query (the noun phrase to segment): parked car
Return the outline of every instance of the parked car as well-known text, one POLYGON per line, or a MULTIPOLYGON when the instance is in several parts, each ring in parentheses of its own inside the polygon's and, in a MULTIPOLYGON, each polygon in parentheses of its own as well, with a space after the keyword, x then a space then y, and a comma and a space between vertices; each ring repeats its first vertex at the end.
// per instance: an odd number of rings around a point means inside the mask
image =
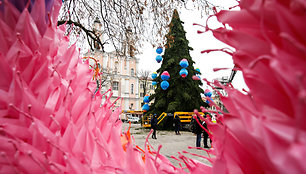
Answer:
POLYGON ((140 120, 139 117, 128 117, 128 122, 135 123, 139 123, 140 120))

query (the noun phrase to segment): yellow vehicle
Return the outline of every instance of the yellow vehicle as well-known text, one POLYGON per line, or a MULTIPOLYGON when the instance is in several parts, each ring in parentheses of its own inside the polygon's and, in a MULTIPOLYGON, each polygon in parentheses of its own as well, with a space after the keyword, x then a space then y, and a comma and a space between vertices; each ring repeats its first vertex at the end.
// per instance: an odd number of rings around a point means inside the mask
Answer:
MULTIPOLYGON (((182 123, 190 123, 192 119, 192 117, 194 114, 194 112, 175 112, 174 114, 174 118, 175 116, 179 116, 179 117, 182 123)), ((200 112, 199 112, 202 116, 204 113, 200 112)))
MULTIPOLYGON (((164 112, 159 116, 158 117, 158 124, 159 124, 164 120, 166 116, 174 116, 172 119, 176 116, 179 116, 180 119, 182 124, 189 124, 191 122, 192 118, 192 117, 194 114, 194 112, 174 112, 174 114, 172 115, 173 114, 168 114, 164 112)), ((149 116, 144 116, 142 120, 142 127, 151 127, 150 122, 152 115, 151 113, 149 116)), ((198 112, 202 115, 204 114, 202 112, 198 112)))
POLYGON ((142 123, 142 127, 151 127, 150 121, 151 121, 152 114, 148 115, 150 116, 143 116, 142 123))
POLYGON ((177 115, 179 117, 182 123, 190 123, 193 115, 195 113, 193 112, 175 112, 174 115, 174 119, 177 115))

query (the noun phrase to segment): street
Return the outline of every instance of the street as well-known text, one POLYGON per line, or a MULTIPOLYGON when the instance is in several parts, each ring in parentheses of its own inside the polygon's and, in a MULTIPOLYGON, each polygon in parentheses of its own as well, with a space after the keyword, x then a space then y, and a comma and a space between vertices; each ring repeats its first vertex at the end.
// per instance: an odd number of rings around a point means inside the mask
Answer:
MULTIPOLYGON (((179 167, 179 162, 171 157, 172 156, 178 158, 179 155, 178 152, 186 151, 192 153, 193 153, 204 156, 208 156, 206 152, 202 150, 192 149, 188 149, 188 146, 195 147, 196 135, 190 132, 186 131, 180 131, 181 135, 176 135, 174 131, 167 131, 157 130, 157 134, 156 135, 157 139, 156 140, 151 138, 151 135, 149 138, 149 142, 153 147, 156 151, 157 150, 159 145, 163 145, 160 151, 160 153, 166 157, 171 161, 174 166, 179 167)), ((131 135, 134 137, 136 145, 138 145, 140 148, 144 149, 144 145, 146 138, 148 135, 150 131, 150 129, 148 129, 142 128, 140 124, 131 124, 131 135)), ((200 161, 208 165, 210 165, 210 163, 205 159, 195 156, 188 154, 184 154, 186 157, 200 161)), ((128 123, 123 123, 122 127, 123 131, 128 129, 129 125, 128 123)), ((201 142, 201 147, 203 147, 203 138, 201 142)))

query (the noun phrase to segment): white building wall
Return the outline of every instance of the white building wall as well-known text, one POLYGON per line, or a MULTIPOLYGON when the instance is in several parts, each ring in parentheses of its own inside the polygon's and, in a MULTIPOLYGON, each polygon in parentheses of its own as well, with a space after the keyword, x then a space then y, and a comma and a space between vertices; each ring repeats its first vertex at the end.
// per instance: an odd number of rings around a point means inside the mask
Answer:
POLYGON ((125 79, 121 78, 120 81, 121 81, 120 86, 121 84, 121 94, 119 94, 123 97, 124 97, 125 87, 125 79))
POLYGON ((114 59, 110 59, 110 69, 113 70, 114 68, 114 59))
POLYGON ((119 62, 120 66, 120 74, 123 74, 123 70, 124 66, 123 68, 124 64, 123 59, 121 57, 119 61, 120 63, 119 62))
POLYGON ((129 62, 131 61, 127 60, 127 75, 130 75, 130 69, 129 62))
POLYGON ((135 110, 141 110, 141 108, 139 108, 139 102, 135 102, 135 110))
POLYGON ((103 69, 107 68, 107 59, 108 55, 106 54, 104 54, 103 59, 103 67, 102 65, 103 69))
POLYGON ((124 100, 124 110, 129 110, 129 100, 130 99, 126 98, 124 100))
MULTIPOLYGON (((118 70, 117 69, 118 75, 113 76, 112 74, 110 76, 115 78, 112 80, 119 82, 118 90, 113 90, 113 98, 120 97, 124 98, 123 99, 122 104, 122 109, 125 110, 129 110, 132 102, 133 104, 133 110, 141 110, 141 106, 139 100, 141 100, 140 98, 139 91, 140 93, 139 86, 139 82, 138 78, 135 77, 135 75, 131 76, 131 68, 135 69, 134 70, 134 74, 136 74, 139 67, 139 60, 129 57, 121 57, 123 56, 116 57, 116 55, 112 53, 103 53, 102 56, 98 56, 97 54, 93 55, 96 58, 101 62, 103 71, 111 70, 106 73, 112 73, 116 65, 115 61, 117 60, 119 61, 117 66, 118 70), (131 94, 131 84, 133 84, 134 88, 134 94, 131 94)), ((104 92, 108 90, 111 86, 111 81, 107 81, 104 85, 101 92, 104 92)))
POLYGON ((136 84, 134 85, 135 87, 134 86, 135 92, 136 97, 139 97, 139 82, 138 77, 136 80, 136 84))
POLYGON ((129 94, 129 79, 125 79, 125 92, 124 90, 125 94, 129 94))

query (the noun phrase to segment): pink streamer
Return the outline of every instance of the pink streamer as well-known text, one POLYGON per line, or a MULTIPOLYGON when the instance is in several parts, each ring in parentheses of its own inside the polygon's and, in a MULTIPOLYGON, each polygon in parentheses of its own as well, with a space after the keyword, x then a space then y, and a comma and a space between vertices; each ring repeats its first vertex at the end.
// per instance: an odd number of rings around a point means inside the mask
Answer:
MULTIPOLYGON (((152 148, 147 139, 144 152, 137 148, 130 140, 123 149, 121 139, 121 122, 117 121, 121 108, 112 112, 114 104, 110 102, 112 91, 92 97, 96 85, 90 81, 92 75, 87 63, 82 63, 75 45, 69 46, 68 37, 64 36, 65 26, 55 26, 61 4, 60 0, 49 1, 46 5, 44 0, 37 0, 34 4, 28 3, 30 11, 26 8, 17 10, 8 0, 1 4, 0 27, 0 144, 0 173, 186 173, 186 168, 191 173, 306 173, 306 168, 303 160, 306 153, 306 100, 305 79, 306 27, 305 18, 306 2, 297 0, 287 1, 276 0, 256 1, 248 0, 240 1, 240 11, 221 11, 214 16, 225 26, 214 30, 204 25, 204 31, 212 31, 216 38, 233 47, 236 51, 220 50, 232 55, 236 69, 243 72, 245 81, 250 90, 245 94, 234 89, 232 85, 224 86, 217 82, 207 84, 222 87, 229 96, 220 96, 229 113, 217 112, 217 123, 213 123, 206 119, 213 141, 213 148, 208 152, 216 156, 205 157, 213 163, 211 167, 179 154, 179 158, 186 166, 175 167, 163 156, 154 150, 150 153, 148 147, 152 148), (101 107, 102 96, 106 99, 101 107), (225 28, 226 24, 230 25, 232 29, 225 28)), ((214 112, 202 107, 202 112, 214 112)), ((16 3, 25 4, 21 1, 16 3)), ((204 52, 217 51, 209 50, 204 52)), ((123 135, 128 139, 127 134, 123 135)))
POLYGON ((143 152, 135 147, 126 132, 122 137, 129 140, 123 149, 121 139, 121 127, 122 123, 118 118, 121 108, 112 111, 115 103, 110 101, 113 92, 109 90, 103 94, 98 93, 93 98, 93 92, 95 88, 95 83, 91 81, 92 73, 88 68, 88 62, 83 63, 74 44, 69 47, 68 37, 64 36, 65 29, 64 25, 57 27, 56 22, 61 2, 60 0, 54 0, 51 11, 45 10, 45 0, 36 0, 31 7, 33 15, 26 8, 19 12, 11 3, 6 1, 2 6, 5 10, 1 11, 0 27, 0 33, 6 36, 0 38, 0 71, 1 75, 0 84, 0 101, 1 105, 0 112, 0 143, 1 159, 0 173, 140 173, 184 173, 182 169, 174 167, 167 158, 158 153, 145 153, 145 162, 142 158, 143 152), (48 11, 48 21, 45 21, 45 15, 48 11), (100 106, 103 97, 106 101, 100 106))

